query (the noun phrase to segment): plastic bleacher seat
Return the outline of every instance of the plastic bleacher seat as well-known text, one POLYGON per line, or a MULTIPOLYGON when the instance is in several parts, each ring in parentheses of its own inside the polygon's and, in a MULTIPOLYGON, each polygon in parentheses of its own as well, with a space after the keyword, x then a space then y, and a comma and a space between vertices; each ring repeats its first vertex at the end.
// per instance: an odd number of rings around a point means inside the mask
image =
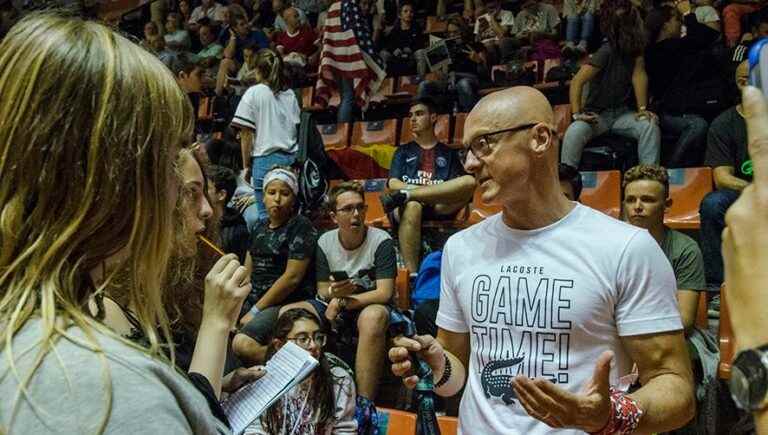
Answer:
POLYGON ((385 100, 389 96, 395 93, 395 79, 391 77, 383 80, 382 83, 376 93, 371 98, 371 102, 381 102, 385 100))
POLYGON ((405 268, 398 268, 395 283, 395 298, 396 306, 402 310, 406 310, 410 309, 409 271, 405 268))
POLYGON ((360 122, 355 123, 352 130, 351 145, 362 146, 374 144, 384 144, 395 145, 397 142, 397 119, 387 119, 389 120, 360 122))
POLYGON ((438 416, 438 424, 440 429, 441 435, 456 435, 458 430, 458 420, 456 417, 442 416, 438 416))
POLYGON ((445 20, 441 20, 435 16, 428 16, 426 24, 425 33, 441 33, 446 31, 449 23, 445 20))
POLYGON ((347 123, 342 123, 338 124, 327 124, 318 126, 320 132, 323 139, 324 146, 326 150, 340 150, 345 148, 349 145, 351 124, 347 123))
POLYGON ((457 113, 454 118, 453 139, 453 144, 461 144, 463 140, 464 125, 466 120, 467 114, 465 113, 457 113))
MULTIPOLYGON (((396 93, 405 93, 414 96, 417 94, 419 83, 420 85, 421 80, 419 76, 403 76, 399 77, 397 84, 396 93)), ((433 80, 437 77, 435 73, 428 73, 425 78, 425 80, 433 80)))
POLYGON ((412 413, 395 409, 376 407, 379 415, 379 433, 383 435, 415 435, 416 429, 416 415, 412 413))
POLYGON ((570 124, 572 120, 572 112, 570 104, 563 104, 554 106, 554 121, 556 130, 561 140, 564 136, 565 132, 570 124))
POLYGON ((665 224, 676 229, 698 229, 700 226, 699 205, 706 194, 713 190, 713 181, 711 168, 707 167, 695 168, 668 169, 670 185, 670 196, 673 200, 672 205, 665 215, 665 224))
POLYGON ((213 98, 205 96, 200 98, 197 116, 198 121, 209 121, 213 119, 213 98))
POLYGON ((718 369, 718 377, 721 379, 730 379, 731 373, 731 367, 734 357, 736 345, 733 335, 726 293, 726 286, 724 283, 720 290, 720 303, 719 340, 720 361, 718 369))
POLYGON ((503 208, 499 205, 491 205, 483 203, 481 196, 481 190, 478 186, 475 190, 466 223, 468 225, 476 224, 493 215, 500 212, 503 208))
MULTIPOLYGON (((438 140, 446 144, 450 144, 450 116, 446 114, 438 115, 435 125, 435 134, 438 140)), ((399 138, 399 145, 405 144, 413 140, 413 136, 409 119, 404 117, 401 121, 401 126, 399 138)))
POLYGON ((704 330, 708 329, 709 324, 708 313, 708 293, 702 290, 699 294, 699 300, 696 314, 695 325, 697 327, 704 330))
POLYGON ((581 172, 583 184, 583 189, 580 198, 580 202, 586 205, 609 215, 615 218, 619 218, 621 207, 621 176, 619 171, 613 170, 609 171, 587 171, 581 172))

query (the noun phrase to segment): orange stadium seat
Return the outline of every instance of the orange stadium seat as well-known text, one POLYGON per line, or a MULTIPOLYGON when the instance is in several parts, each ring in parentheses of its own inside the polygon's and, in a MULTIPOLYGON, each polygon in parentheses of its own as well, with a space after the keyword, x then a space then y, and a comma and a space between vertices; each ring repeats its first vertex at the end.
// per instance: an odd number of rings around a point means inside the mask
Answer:
POLYGON ((323 139, 324 146, 326 150, 341 150, 349 146, 351 123, 341 123, 339 124, 333 124, 319 125, 318 127, 323 139))
POLYGON ((416 429, 416 415, 412 413, 394 409, 377 407, 379 415, 379 430, 382 435, 415 435, 416 429))
POLYGON ((454 124, 453 144, 461 144, 463 140, 464 125, 466 120, 467 114, 465 113, 457 113, 454 119, 454 124))
MULTIPOLYGON (((417 94, 419 84, 422 80, 417 76, 401 76, 398 80, 396 92, 399 93, 406 93, 413 96, 417 94)), ((428 73, 425 78, 425 80, 433 80, 437 77, 435 73, 428 73)))
POLYGON ((606 171, 582 172, 583 189, 581 195, 580 200, 583 204, 607 214, 615 218, 619 218, 621 207, 620 208, 621 194, 621 176, 618 170, 606 171))
POLYGON ((402 310, 406 310, 410 309, 410 299, 409 276, 409 270, 405 268, 398 268, 395 283, 395 298, 396 306, 402 310))
POLYGON ((731 367, 734 357, 736 345, 733 335, 726 293, 726 286, 724 283, 720 290, 720 306, 719 337, 720 362, 718 369, 718 377, 721 379, 730 379, 731 373, 731 367))
POLYGON ((425 33, 441 33, 447 31, 448 24, 447 20, 442 20, 435 16, 428 16, 426 24, 425 33))
POLYGON ((699 205, 706 194, 712 191, 713 181, 711 168, 707 167, 695 168, 668 169, 670 188, 670 196, 673 200, 672 205, 665 216, 665 224, 676 229, 698 229, 700 226, 699 205))
POLYGON ((198 110, 197 117, 199 121, 209 121, 213 119, 213 98, 211 97, 204 96, 200 98, 198 110))
POLYGON ((371 98, 371 102, 382 102, 390 95, 394 94, 395 84, 395 79, 391 77, 383 80, 382 84, 377 91, 371 98))
POLYGON ((309 108, 313 106, 314 87, 305 87, 301 89, 302 105, 303 108, 309 108))
POLYGON ((491 216, 501 211, 502 207, 499 205, 491 205, 483 203, 481 196, 481 190, 479 187, 475 189, 473 200, 470 206, 469 213, 466 222, 467 225, 472 225, 478 223, 491 216))
POLYGON ((440 429, 441 435, 456 435, 458 431, 458 420, 456 417, 442 416, 438 416, 438 424, 440 429))
POLYGON ((699 294, 699 301, 696 314, 695 326, 699 328, 704 330, 708 329, 709 322, 708 317, 708 293, 702 290, 699 294))
POLYGON ((362 146, 376 144, 387 144, 394 145, 398 142, 396 141, 397 131, 397 119, 387 119, 389 120, 360 122, 355 123, 352 130, 352 136, 351 145, 362 146))
MULTIPOLYGON (((446 144, 450 144, 450 117, 447 113, 442 115, 438 115, 435 127, 435 134, 438 140, 446 144)), ((409 119, 407 118, 402 118, 401 123, 401 127, 398 144, 400 145, 405 144, 413 140, 413 136, 409 119)))

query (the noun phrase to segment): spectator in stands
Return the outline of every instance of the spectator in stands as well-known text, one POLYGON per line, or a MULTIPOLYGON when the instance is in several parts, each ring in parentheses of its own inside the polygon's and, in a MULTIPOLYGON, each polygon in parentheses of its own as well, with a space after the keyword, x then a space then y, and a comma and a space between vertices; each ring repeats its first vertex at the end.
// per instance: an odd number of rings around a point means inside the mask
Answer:
MULTIPOLYGON (((212 164, 226 167, 233 171, 236 175, 236 179, 237 185, 231 200, 227 206, 238 210, 247 222, 255 223, 258 219, 258 210, 255 203, 253 186, 245 180, 244 176, 245 172, 242 166, 242 158, 240 144, 233 141, 229 140, 212 139, 206 146, 207 153, 212 164)), ((253 228, 249 227, 249 231, 253 228)))
POLYGON ((293 88, 306 84, 308 71, 317 70, 319 50, 316 44, 317 36, 312 27, 307 24, 301 24, 299 17, 298 8, 290 7, 283 10, 282 14, 287 27, 286 31, 277 32, 273 37, 273 41, 276 51, 282 56, 287 77, 293 88))
POLYGON ((723 32, 728 46, 733 47, 738 43, 742 35, 742 30, 741 21, 743 16, 758 11, 761 7, 762 1, 740 0, 732 2, 723 9, 723 32))
POLYGON ((224 50, 224 58, 222 59, 217 77, 217 82, 216 91, 217 95, 222 95, 227 82, 227 78, 236 73, 244 65, 244 57, 243 53, 246 47, 252 47, 257 50, 269 47, 270 42, 267 36, 260 30, 252 30, 249 21, 244 17, 236 17, 234 30, 230 30, 230 36, 227 44, 224 50))
POLYGON ((324 5, 322 0, 293 0, 293 6, 303 11, 307 18, 307 23, 310 27, 314 28, 317 26, 319 13, 323 10, 324 5))
POLYGON ((694 7, 694 13, 698 22, 705 25, 719 33, 721 31, 720 24, 720 17, 718 12, 712 5, 712 0, 693 0, 694 7))
POLYGON ((200 26, 198 34, 202 48, 196 55, 197 62, 202 66, 208 69, 217 68, 218 65, 223 55, 223 47, 218 42, 214 30, 211 25, 200 26))
POLYGON ((172 65, 175 61, 179 54, 166 48, 165 38, 161 35, 157 34, 159 35, 151 36, 148 42, 149 47, 153 52, 161 61, 164 64, 170 69, 172 65))
MULTIPOLYGON (((383 368, 380 361, 385 358, 386 333, 389 322, 389 313, 394 293, 394 283, 397 272, 396 256, 393 241, 386 231, 366 226, 365 221, 367 206, 364 200, 364 190, 361 184, 354 182, 344 182, 333 188, 328 195, 328 208, 331 218, 338 228, 325 233, 319 238, 316 254, 317 299, 283 307, 281 311, 299 307, 307 309, 320 318, 344 327, 338 327, 338 333, 345 337, 358 336, 355 370, 358 394, 372 401, 376 399, 376 392, 383 368), (339 272, 345 273, 348 279, 338 279, 339 272)), ((340 337, 340 341, 348 342, 340 337)))
MULTIPOLYGON (((172 251, 174 229, 173 208, 179 186, 173 168, 179 145, 188 142, 194 120, 187 101, 167 68, 146 51, 98 23, 50 14, 35 14, 20 21, 0 43, 0 91, 3 96, 0 118, 0 147, 4 156, 0 175, 6 188, 0 189, 0 214, 11 217, 2 227, 3 249, 21 254, 1 257, 3 298, 0 323, 10 325, 0 343, 0 395, 10 399, 0 402, 0 424, 7 433, 70 433, 186 431, 192 426, 201 433, 228 433, 227 425, 212 415, 204 397, 191 381, 169 365, 160 344, 171 342, 168 309, 163 305, 164 291, 162 283, 172 251), (130 308, 138 320, 134 327, 149 338, 145 347, 127 344, 86 307, 112 281, 120 267, 136 280, 130 291, 130 308), (28 56, 8 56, 34 46, 28 56)), ((205 292, 217 299, 206 313, 199 336, 207 348, 202 360, 193 360, 190 376, 212 401, 218 401, 222 372, 228 329, 217 326, 233 324, 242 299, 238 276, 243 271, 232 257, 225 257, 211 280, 222 283, 205 292)))
MULTIPOLYGON (((752 179, 750 171, 751 162, 747 146, 747 134, 743 108, 740 103, 720 115, 714 120, 709 128, 705 164, 713 168, 713 176, 716 189, 705 196, 700 206, 701 228, 700 235, 706 268, 707 284, 712 291, 718 290, 723 281, 723 265, 721 251, 721 235, 725 225, 725 215, 728 209, 736 200, 741 192, 752 179)), ((748 62, 744 61, 737 67, 735 80, 740 89, 747 85, 749 79, 748 62)))
POLYGON ((191 14, 187 23, 191 31, 197 32, 203 20, 207 18, 210 21, 218 23, 225 22, 224 11, 225 7, 214 0, 201 0, 201 4, 194 9, 191 14))
POLYGON ((749 15, 748 20, 750 24, 750 31, 741 36, 739 44, 735 46, 733 50, 732 61, 737 65, 746 60, 751 46, 755 42, 760 38, 768 36, 768 9, 764 9, 753 13, 749 15))
POLYGON ((253 259, 252 282, 253 289, 243 305, 244 316, 240 319, 241 331, 233 339, 233 349, 242 360, 250 362, 264 362, 270 333, 277 320, 280 306, 310 299, 315 292, 315 281, 312 261, 316 248, 317 232, 308 219, 297 212, 297 202, 298 187, 296 174, 286 167, 277 167, 267 173, 264 179, 264 198, 269 214, 268 219, 259 221, 251 232, 249 251, 253 259))
POLYGON ((562 194, 557 177, 558 147, 552 108, 544 95, 530 87, 515 87, 487 95, 467 117, 463 140, 465 169, 478 177, 483 201, 502 205, 502 212, 452 236, 443 248, 437 337, 396 338, 389 355, 393 370, 412 389, 416 384, 408 351, 415 351, 433 370, 436 394, 447 397, 457 394, 466 383, 459 416, 460 432, 490 434, 510 433, 549 434, 554 427, 594 433, 659 433, 680 427, 692 418, 695 408, 691 371, 675 297, 675 283, 672 269, 655 241, 646 231, 626 225, 590 208, 567 200, 562 194), (629 394, 608 388, 637 365, 641 387, 629 394), (547 350, 535 350, 537 338, 551 340, 547 350), (544 320, 544 313, 560 312, 544 320))
POLYGON ((192 104, 195 115, 199 112, 199 105, 203 92, 203 80, 202 78, 203 70, 194 60, 192 56, 186 53, 181 53, 172 58, 168 66, 175 76, 180 86, 188 96, 192 104))
MULTIPOLYGON (((424 80, 418 86, 417 99, 428 99, 442 103, 449 97, 452 91, 456 91, 456 99, 455 108, 462 112, 468 112, 474 107, 479 97, 478 92, 480 84, 480 76, 487 76, 489 68, 485 48, 482 44, 474 42, 462 20, 454 17, 449 20, 447 28, 447 38, 456 38, 458 42, 450 45, 451 62, 448 68, 436 72, 439 77, 435 80, 424 80)), ((420 74, 427 71, 428 65, 420 68, 420 74)))
POLYGON ((560 49, 558 45, 560 18, 557 9, 551 4, 534 0, 524 0, 521 9, 515 20, 516 38, 526 45, 530 45, 533 49, 529 57, 532 60, 543 61, 547 59, 560 57, 560 49))
MULTIPOLYGON (((254 62, 254 73, 258 83, 247 90, 238 106, 231 124, 240 129, 243 166, 246 170, 245 179, 250 180, 254 187, 255 199, 259 219, 266 219, 268 214, 264 206, 262 186, 266 174, 274 165, 293 165, 298 145, 297 126, 300 120, 300 109, 296 94, 286 87, 281 58, 273 50, 263 49, 257 53, 254 62)), ((254 223, 249 221, 249 228, 253 227, 254 223)))
POLYGON ((235 253, 242 264, 245 260, 245 256, 249 243, 249 233, 247 225, 243 217, 238 210, 229 206, 237 187, 237 177, 231 169, 216 165, 210 165, 208 169, 208 175, 210 179, 208 186, 208 197, 210 198, 212 207, 216 210, 216 215, 220 217, 219 224, 220 237, 223 250, 228 253, 235 253))
POLYGON ((565 197, 572 201, 580 202, 580 195, 583 188, 583 181, 580 172, 575 168, 560 162, 558 172, 558 176, 561 188, 565 197))
POLYGON ((437 113, 433 102, 428 99, 417 99, 410 105, 410 120, 414 140, 397 148, 391 162, 388 186, 392 193, 381 195, 381 203, 393 224, 398 223, 399 246, 406 268, 414 275, 419 269, 421 250, 421 228, 423 220, 450 220, 471 201, 475 186, 475 179, 464 172, 457 151, 449 148, 435 137, 434 126, 437 119, 437 113))
POLYGON ((189 24, 189 20, 191 16, 191 12, 190 5, 188 0, 180 0, 178 3, 178 11, 181 15, 184 23, 187 23, 187 27, 189 24))
MULTIPOLYGON (((289 30, 286 20, 283 16, 283 12, 292 6, 289 0, 272 0, 272 8, 275 18, 271 32, 285 32, 289 30)), ((298 20, 301 26, 308 25, 308 20, 303 10, 296 8, 298 9, 294 9, 298 15, 298 20)))
POLYGON ((419 61, 423 61, 427 44, 423 28, 413 20, 414 15, 413 4, 404 1, 400 6, 400 12, 398 18, 390 30, 384 34, 380 55, 389 73, 395 75, 414 75, 417 71, 417 65, 419 61))
POLYGON ((645 40, 642 20, 638 10, 625 0, 615 0, 602 4, 600 23, 608 41, 581 67, 571 83, 569 93, 574 122, 566 130, 562 147, 562 162, 574 167, 579 167, 583 149, 592 138, 608 131, 637 140, 640 163, 658 164, 660 156, 660 132, 655 114, 648 110, 648 82, 643 55, 645 40), (590 83, 586 104, 582 106, 583 86, 590 83), (631 109, 633 90, 636 109, 631 109))
POLYGON ((516 34, 515 18, 513 12, 502 9, 502 4, 501 0, 496 0, 495 4, 490 4, 487 12, 479 16, 474 23, 474 33, 476 40, 484 45, 488 56, 488 64, 495 65, 510 58, 514 53, 519 44, 513 36, 516 34))
POLYGON ((374 47, 372 23, 367 19, 365 9, 368 5, 358 4, 358 0, 341 0, 331 3, 323 31, 320 61, 319 76, 315 86, 315 98, 320 105, 327 105, 333 90, 338 90, 341 98, 337 113, 337 123, 352 122, 356 105, 365 111, 370 100, 378 90, 386 75, 374 47))
POLYGON ((166 45, 168 49, 177 52, 191 51, 191 39, 188 31, 183 28, 180 14, 173 12, 168 14, 165 27, 166 31, 164 36, 166 45))
POLYGON ((150 41, 153 38, 160 35, 159 28, 155 22, 151 21, 145 24, 143 30, 143 34, 144 36, 141 42, 141 45, 148 50, 152 50, 152 47, 150 41))
POLYGON ((690 166, 692 151, 702 157, 705 149, 706 135, 708 125, 705 119, 691 110, 697 110, 686 103, 692 99, 692 95, 697 89, 691 79, 702 77, 705 69, 712 70, 713 66, 697 60, 719 37, 719 33, 698 21, 687 0, 676 2, 677 9, 670 6, 662 6, 651 11, 646 18, 646 22, 649 44, 646 49, 645 60, 649 81, 649 88, 659 120, 661 130, 678 138, 666 164, 672 168, 690 166), (681 28, 683 24, 687 27, 686 35, 681 38, 681 28))
POLYGON ((362 16, 370 27, 372 31, 371 36, 372 41, 375 46, 379 47, 381 42, 381 38, 384 28, 384 18, 381 11, 378 9, 374 0, 357 0, 360 10, 362 16))
POLYGON ((295 386, 271 406, 245 430, 244 435, 280 435, 284 434, 357 435, 357 422, 355 417, 356 390, 349 368, 340 360, 332 354, 323 350, 328 340, 327 332, 313 314, 303 309, 292 309, 282 314, 276 324, 269 348, 269 358, 290 341, 307 351, 319 362, 319 366, 303 381, 295 386))
POLYGON ((563 3, 563 15, 566 20, 566 43, 562 53, 567 57, 577 55, 581 56, 587 53, 588 44, 593 32, 595 19, 600 0, 588 0, 584 1, 572 0, 565 0, 563 3))
POLYGON ((660 246, 672 266, 677 283, 677 295, 680 312, 685 333, 688 335, 693 327, 697 316, 699 293, 706 290, 703 257, 698 245, 692 238, 680 232, 671 229, 664 224, 664 214, 672 204, 672 200, 669 196, 669 177, 665 168, 654 165, 638 165, 624 173, 623 184, 623 217, 628 223, 647 230, 660 246))

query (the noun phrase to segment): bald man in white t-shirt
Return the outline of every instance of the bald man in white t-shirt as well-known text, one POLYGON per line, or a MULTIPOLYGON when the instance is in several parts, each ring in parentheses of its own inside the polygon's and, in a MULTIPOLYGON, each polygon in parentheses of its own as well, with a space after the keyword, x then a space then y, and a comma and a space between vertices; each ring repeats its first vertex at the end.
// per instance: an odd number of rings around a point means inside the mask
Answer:
POLYGON ((453 396, 466 385, 459 410, 460 433, 466 434, 637 433, 665 432, 682 426, 693 417, 695 408, 691 371, 675 296, 676 286, 671 266, 648 231, 631 226, 563 197, 558 180, 558 145, 552 109, 545 97, 532 87, 515 87, 484 97, 467 117, 464 135, 466 170, 475 176, 484 202, 502 205, 504 211, 450 237, 443 250, 437 337, 398 338, 389 353, 393 370, 411 388, 416 382, 407 351, 415 352, 433 368, 436 395, 453 396), (625 391, 635 363, 641 387, 630 394, 625 391))

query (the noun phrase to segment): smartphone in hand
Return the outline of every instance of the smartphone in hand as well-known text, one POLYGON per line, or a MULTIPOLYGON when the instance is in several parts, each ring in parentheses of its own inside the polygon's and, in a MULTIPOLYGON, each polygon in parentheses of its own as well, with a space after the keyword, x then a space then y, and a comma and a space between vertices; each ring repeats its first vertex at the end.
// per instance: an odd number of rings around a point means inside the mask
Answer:
POLYGON ((344 271, 333 271, 330 273, 334 280, 335 281, 343 281, 349 279, 349 278, 348 274, 344 271))

